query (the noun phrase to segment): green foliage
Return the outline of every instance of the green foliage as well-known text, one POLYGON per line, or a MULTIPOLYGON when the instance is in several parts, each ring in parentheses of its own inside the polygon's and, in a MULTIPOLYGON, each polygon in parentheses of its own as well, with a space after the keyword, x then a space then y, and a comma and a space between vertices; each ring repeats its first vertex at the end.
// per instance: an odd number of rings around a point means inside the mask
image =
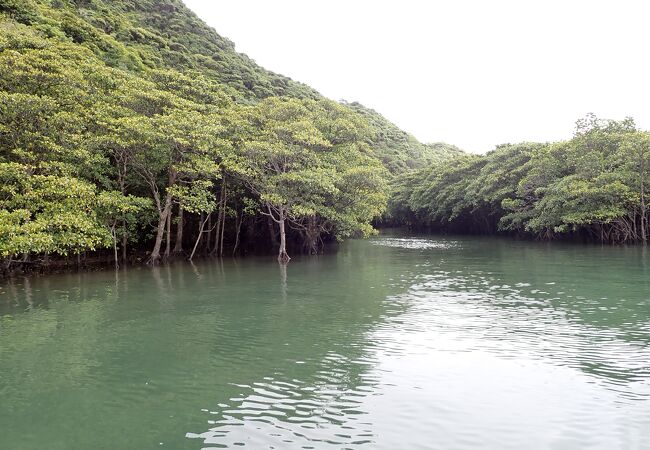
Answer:
POLYGON ((371 221, 383 212, 386 201, 385 173, 380 163, 375 159, 365 141, 369 131, 364 121, 344 107, 329 101, 321 101, 271 98, 247 109, 247 122, 252 136, 242 144, 240 167, 236 172, 259 198, 265 214, 269 214, 277 221, 290 220, 295 226, 302 227, 308 219, 318 217, 320 227, 341 237, 358 233, 366 235, 372 232, 371 221))
POLYGON ((385 210, 388 173, 381 163, 400 172, 442 153, 445 149, 424 146, 409 136, 404 147, 393 143, 402 138, 385 137, 379 128, 387 127, 397 135, 404 134, 375 113, 370 119, 349 107, 325 100, 311 88, 265 70, 234 50, 234 45, 203 23, 178 0, 153 1, 0 0, 0 172, 3 182, 0 205, 0 256, 11 261, 49 254, 65 255, 112 247, 115 256, 129 244, 147 245, 155 239, 152 261, 157 258, 164 236, 169 241, 171 223, 181 229, 218 210, 222 241, 227 219, 235 221, 236 242, 244 217, 252 230, 270 205, 281 205, 299 231, 292 238, 299 238, 310 225, 309 240, 329 234, 340 238, 373 233, 371 222, 385 210), (185 219, 171 217, 175 211, 185 211, 185 219))
MULTIPOLYGON (((0 182, 3 186, 0 192, 0 255, 5 258, 31 253, 66 255, 109 246, 111 237, 102 219, 106 216, 121 213, 115 201, 111 204, 105 201, 106 194, 99 195, 92 184, 76 178, 39 175, 31 175, 28 167, 15 163, 0 163, 0 182)), ((122 198, 121 210, 128 209, 132 203, 122 198)))
POLYGON ((219 35, 204 23, 179 0, 161 2, 152 0, 130 1, 95 0, 82 2, 67 0, 50 1, 46 0, 0 0, 0 13, 4 13, 17 22, 29 25, 49 36, 76 44, 90 50, 108 66, 138 72, 148 69, 172 69, 189 74, 197 72, 228 87, 229 95, 244 99, 259 99, 271 96, 284 95, 303 98, 317 98, 318 94, 307 86, 263 69, 245 55, 236 52, 233 43, 219 35))
POLYGON ((464 156, 456 158, 447 164, 436 164, 415 174, 405 174, 394 182, 395 200, 391 201, 391 214, 405 222, 435 225, 451 230, 490 233, 501 231, 527 233, 544 238, 572 235, 612 242, 646 241, 648 236, 646 198, 650 148, 649 134, 636 129, 631 118, 620 121, 601 120, 590 115, 578 121, 575 136, 569 141, 548 144, 526 143, 500 146, 484 156, 464 156))

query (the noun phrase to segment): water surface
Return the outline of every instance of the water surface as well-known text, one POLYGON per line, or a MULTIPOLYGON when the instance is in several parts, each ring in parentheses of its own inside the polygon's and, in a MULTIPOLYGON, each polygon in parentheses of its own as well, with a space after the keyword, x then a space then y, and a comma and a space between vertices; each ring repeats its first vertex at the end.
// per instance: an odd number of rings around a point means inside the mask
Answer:
POLYGON ((294 259, 284 271, 270 257, 217 261, 161 267, 19 279, 0 285, 0 449, 215 449, 219 448, 292 449, 650 449, 650 255, 641 247, 566 246, 492 239, 387 236, 345 243, 335 254, 294 259))

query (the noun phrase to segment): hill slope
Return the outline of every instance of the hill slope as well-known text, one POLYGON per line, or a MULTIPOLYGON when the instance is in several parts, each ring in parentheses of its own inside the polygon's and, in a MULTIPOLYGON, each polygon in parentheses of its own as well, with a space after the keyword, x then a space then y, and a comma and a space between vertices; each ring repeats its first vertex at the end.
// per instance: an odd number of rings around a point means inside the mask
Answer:
POLYGON ((320 95, 308 86, 263 69, 245 55, 236 52, 233 43, 220 35, 201 20, 179 0, 123 0, 119 1, 93 0, 1 0, 0 11, 16 21, 27 25, 47 36, 70 41, 90 49, 109 66, 139 72, 153 68, 172 68, 185 72, 198 72, 231 88, 234 94, 246 99, 285 95, 301 98, 305 97, 316 98, 320 95))
POLYGON ((145 1, 69 0, 0 0, 0 262, 5 269, 49 261, 49 255, 107 255, 98 250, 110 248, 114 261, 147 257, 151 262, 177 255, 207 254, 276 248, 288 259, 285 245, 316 252, 323 239, 372 233, 371 222, 385 210, 388 192, 387 182, 395 175, 458 152, 447 145, 423 145, 375 112, 357 105, 334 103, 307 86, 268 71, 234 50, 234 45, 203 23, 178 0, 145 1))
POLYGON ((439 162, 459 155, 463 152, 456 146, 440 142, 428 144, 421 143, 416 138, 402 130, 379 113, 372 109, 366 107, 357 102, 345 104, 364 117, 375 131, 375 135, 372 141, 373 148, 378 156, 391 173, 400 173, 423 167, 435 162, 439 162))
MULTIPOLYGON (((322 97, 317 91, 306 85, 264 69, 247 56, 235 51, 235 45, 206 24, 179 0, 0 0, 0 12, 19 23, 25 24, 44 37, 72 43, 89 49, 110 67, 121 69, 137 74, 144 74, 150 69, 173 69, 190 76, 197 73, 210 80, 218 82, 233 99, 242 102, 249 102, 272 96, 283 96, 318 99, 322 97)), ((375 111, 356 103, 349 103, 349 107, 361 114, 369 121, 376 134, 371 143, 378 156, 391 173, 398 173, 449 157, 459 152, 458 148, 442 143, 425 145, 403 131, 375 111)))

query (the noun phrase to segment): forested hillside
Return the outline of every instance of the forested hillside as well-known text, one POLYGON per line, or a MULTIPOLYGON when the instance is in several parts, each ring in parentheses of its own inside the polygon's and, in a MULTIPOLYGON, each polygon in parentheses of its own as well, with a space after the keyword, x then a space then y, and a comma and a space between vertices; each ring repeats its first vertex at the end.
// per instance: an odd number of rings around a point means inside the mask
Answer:
POLYGON ((399 128, 377 112, 358 103, 354 102, 345 104, 364 117, 375 131, 372 141, 372 146, 375 152, 390 172, 396 174, 403 173, 410 170, 423 167, 435 162, 442 162, 463 152, 457 147, 443 142, 428 144, 420 143, 417 139, 399 128))
POLYGON ((575 134, 571 140, 552 143, 526 143, 501 145, 484 156, 463 154, 451 160, 404 174, 394 181, 389 215, 398 223, 449 231, 485 234, 503 233, 547 239, 577 239, 613 243, 647 242, 650 237, 647 193, 650 186, 650 133, 637 129, 632 119, 620 121, 603 120, 591 115, 577 122, 575 134))
POLYGON ((172 256, 220 255, 276 249, 281 261, 288 261, 288 249, 317 252, 325 239, 372 234, 371 223, 385 211, 391 175, 449 155, 448 147, 426 147, 399 130, 375 112, 329 101, 307 86, 261 68, 194 15, 178 0, 153 1, 53 0, 0 0, 0 251, 4 273, 63 260, 75 264, 110 257, 117 262, 140 260, 154 264, 172 256))
POLYGON ((78 264, 98 260, 159 262, 173 257, 188 258, 274 251, 282 262, 288 261, 290 252, 319 252, 327 240, 373 234, 373 223, 407 225, 456 232, 491 234, 501 233, 548 239, 573 238, 615 243, 645 242, 649 239, 647 201, 648 133, 638 130, 631 119, 617 122, 589 116, 579 121, 574 138, 565 142, 506 144, 485 155, 471 155, 445 143, 423 144, 373 110, 358 103, 332 102, 305 85, 264 69, 235 50, 234 44, 206 25, 179 0, 0 0, 0 255, 3 273, 55 263, 78 264))
POLYGON ((319 98, 318 94, 307 86, 261 68, 246 56, 235 52, 233 43, 220 35, 201 20, 179 0, 1 0, 0 12, 17 22, 26 25, 42 36, 70 42, 87 48, 109 67, 144 73, 149 69, 173 69, 189 74, 196 72, 220 84, 230 96, 249 99, 286 95, 301 98, 319 98))

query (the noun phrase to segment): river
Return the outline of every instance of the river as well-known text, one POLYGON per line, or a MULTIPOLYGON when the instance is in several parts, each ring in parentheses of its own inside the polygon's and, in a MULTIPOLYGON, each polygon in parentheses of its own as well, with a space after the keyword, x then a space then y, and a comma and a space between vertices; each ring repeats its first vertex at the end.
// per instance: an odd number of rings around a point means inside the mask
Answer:
POLYGON ((0 450, 133 449, 206 449, 229 448, 272 449, 650 449, 650 255, 643 247, 609 247, 551 244, 482 238, 388 235, 364 241, 348 241, 333 253, 315 257, 295 257, 285 270, 270 258, 249 258, 101 272, 21 278, 0 284, 0 450))

